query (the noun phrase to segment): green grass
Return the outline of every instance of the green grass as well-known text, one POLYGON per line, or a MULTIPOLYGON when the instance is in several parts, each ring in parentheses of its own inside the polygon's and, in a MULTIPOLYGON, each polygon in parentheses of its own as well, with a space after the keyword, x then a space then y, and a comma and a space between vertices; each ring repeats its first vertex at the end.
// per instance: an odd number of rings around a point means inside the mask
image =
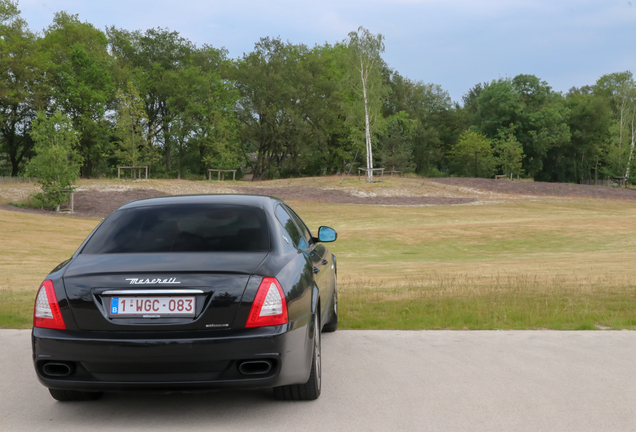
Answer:
POLYGON ((35 292, 21 291, 11 291, 4 289, 0 289, 0 328, 27 328, 31 327, 33 320, 33 309, 35 298, 35 292))
POLYGON ((586 290, 583 294, 574 290, 557 289, 553 292, 538 290, 525 290, 517 286, 499 287, 500 290, 484 290, 477 288, 471 292, 464 285, 465 294, 448 294, 436 289, 426 290, 411 287, 373 290, 342 288, 339 295, 340 329, 394 329, 407 330, 430 329, 547 329, 570 330, 621 329, 636 329, 636 296, 622 288, 610 289, 604 288, 598 292, 586 290))

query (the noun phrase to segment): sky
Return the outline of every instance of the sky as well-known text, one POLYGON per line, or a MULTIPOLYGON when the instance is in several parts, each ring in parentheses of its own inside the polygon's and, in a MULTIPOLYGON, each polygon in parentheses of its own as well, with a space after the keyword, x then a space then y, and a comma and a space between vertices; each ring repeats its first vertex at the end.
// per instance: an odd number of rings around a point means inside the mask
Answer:
POLYGON ((384 35, 386 49, 383 57, 390 67, 412 80, 438 84, 457 102, 475 84, 523 74, 533 74, 546 81, 557 91, 566 92, 573 86, 591 85, 603 74, 627 70, 636 71, 636 0, 590 0, 321 0, 317 1, 263 0, 259 1, 237 0, 19 0, 19 8, 32 30, 41 31, 51 23, 55 12, 64 10, 102 29, 113 25, 130 30, 142 30, 159 27, 175 30, 198 45, 207 44, 228 49, 231 59, 250 52, 261 37, 276 37, 310 46, 341 41, 360 26, 384 35))

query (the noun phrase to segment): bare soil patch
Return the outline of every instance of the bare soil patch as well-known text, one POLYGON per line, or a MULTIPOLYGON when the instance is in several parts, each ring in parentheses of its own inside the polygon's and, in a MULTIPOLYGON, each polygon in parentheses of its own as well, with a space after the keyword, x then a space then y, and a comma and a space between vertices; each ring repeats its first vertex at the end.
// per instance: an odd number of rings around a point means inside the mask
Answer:
POLYGON ((608 199, 621 200, 636 200, 636 190, 609 187, 582 185, 559 183, 514 181, 475 178, 441 178, 437 179, 428 179, 428 181, 449 185, 488 191, 497 193, 510 195, 568 197, 577 198, 608 199))
POLYGON ((79 191, 75 193, 75 213, 77 216, 90 217, 99 217, 103 218, 121 206, 135 200, 167 195, 165 193, 152 189, 131 189, 122 192, 116 191, 103 191, 91 190, 79 191))
POLYGON ((401 206, 442 205, 464 204, 477 201, 477 198, 465 198, 430 196, 358 196, 340 190, 301 186, 292 186, 290 187, 237 187, 237 191, 242 193, 277 197, 284 200, 305 201, 340 204, 386 205, 401 206))
POLYGON ((0 210, 5 210, 36 214, 64 216, 83 217, 103 218, 121 206, 129 202, 140 199, 149 198, 166 195, 165 193, 151 189, 131 189, 122 191, 107 191, 89 190, 77 191, 74 196, 74 213, 62 212, 58 213, 54 211, 39 209, 25 208, 21 208, 9 205, 0 205, 0 210))
MULTIPOLYGON (((476 178, 443 178, 412 181, 408 179, 401 180, 392 186, 370 187, 365 184, 343 187, 337 186, 337 182, 326 182, 321 177, 310 181, 324 181, 317 186, 302 184, 259 186, 253 183, 249 186, 203 182, 171 181, 156 181, 152 184, 142 185, 123 185, 112 182, 85 182, 75 194, 75 212, 71 214, 38 209, 20 208, 8 205, 0 205, 0 210, 5 210, 48 215, 103 218, 119 207, 131 201, 159 196, 199 193, 235 193, 274 196, 284 200, 336 204, 400 206, 429 206, 466 204, 513 198, 517 196, 604 199, 636 201, 636 190, 605 187, 556 183, 506 181, 476 178)), ((28 185, 29 189, 12 189, 8 197, 27 194, 34 186, 28 185)))

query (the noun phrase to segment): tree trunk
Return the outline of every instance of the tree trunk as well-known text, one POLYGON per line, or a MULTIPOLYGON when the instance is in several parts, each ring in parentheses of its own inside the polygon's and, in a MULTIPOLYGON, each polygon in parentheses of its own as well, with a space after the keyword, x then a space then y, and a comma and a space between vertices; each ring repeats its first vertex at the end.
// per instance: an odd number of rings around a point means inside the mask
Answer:
POLYGON ((631 145, 630 152, 628 160, 627 165, 625 176, 625 182, 627 182, 629 178, 630 168, 633 153, 635 144, 635 140, 634 119, 634 114, 636 114, 636 105, 632 116, 631 131, 631 145))
POLYGON ((368 104, 366 84, 366 80, 363 73, 364 69, 363 65, 361 60, 361 74, 363 93, 365 113, 365 137, 367 153, 367 178, 369 183, 373 183, 373 173, 372 150, 370 132, 370 125, 368 109, 368 104))
POLYGON ((19 161, 12 155, 10 155, 11 169, 11 176, 14 177, 18 176, 19 170, 19 161))
POLYGON ((171 151, 170 146, 166 140, 164 147, 165 163, 167 171, 171 171, 171 151))

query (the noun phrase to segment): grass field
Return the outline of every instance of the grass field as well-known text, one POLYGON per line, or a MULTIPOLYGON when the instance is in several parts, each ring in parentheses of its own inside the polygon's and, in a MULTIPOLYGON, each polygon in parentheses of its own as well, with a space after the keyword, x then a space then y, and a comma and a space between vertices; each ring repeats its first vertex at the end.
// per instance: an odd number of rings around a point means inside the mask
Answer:
MULTIPOLYGON (((559 329, 636 328, 636 207, 633 203, 605 200, 537 199, 526 198, 474 205, 416 207, 391 207, 289 202, 315 231, 320 224, 334 227, 339 233, 338 241, 329 247, 338 257, 340 326, 351 329, 531 329, 540 328, 559 329)), ((0 327, 28 327, 31 323, 33 298, 41 281, 56 264, 69 257, 99 220, 92 219, 52 217, 0 211, 0 327)))
POLYGON ((314 206, 300 203, 295 205, 313 228, 322 223, 339 228, 339 240, 330 248, 338 255, 342 323, 344 328, 367 329, 525 329, 542 328, 559 329, 636 328, 636 209, 633 204, 608 201, 551 200, 547 201, 521 200, 505 204, 461 206, 405 207, 314 206))

